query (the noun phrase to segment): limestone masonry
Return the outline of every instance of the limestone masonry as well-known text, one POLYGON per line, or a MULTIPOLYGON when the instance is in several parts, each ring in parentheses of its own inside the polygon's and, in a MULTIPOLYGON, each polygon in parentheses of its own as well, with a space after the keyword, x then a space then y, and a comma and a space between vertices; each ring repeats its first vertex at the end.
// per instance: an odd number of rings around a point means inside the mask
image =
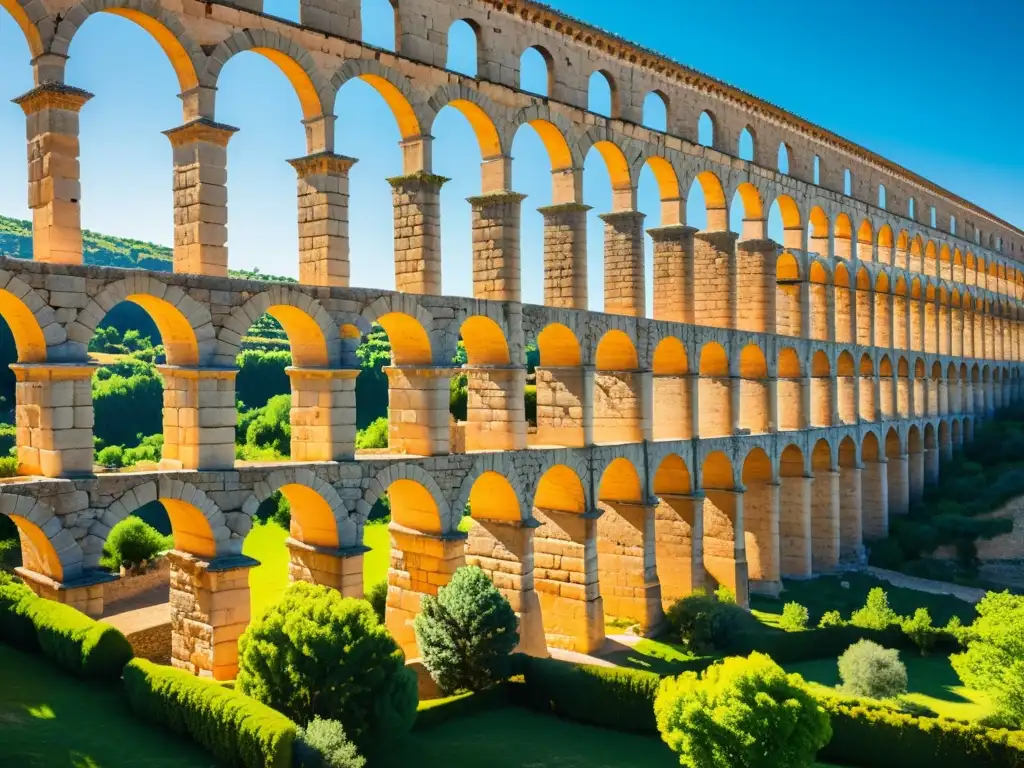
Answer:
POLYGON ((106 592, 96 566, 110 528, 142 505, 159 498, 170 515, 176 540, 170 568, 173 663, 201 675, 234 676, 238 637, 249 621, 248 561, 240 552, 259 503, 279 490, 292 502, 291 575, 362 596, 363 529, 372 504, 387 491, 393 513, 387 623, 411 658, 417 655, 410 623, 422 594, 435 592, 463 562, 489 571, 520 616, 523 650, 539 655, 554 647, 590 652, 602 643, 606 614, 658 626, 665 606, 699 586, 725 584, 745 603, 751 590, 776 591, 783 576, 808 576, 863 557, 863 542, 886 534, 889 516, 904 514, 976 424, 1021 395, 1022 231, 900 167, 772 105, 535 3, 492 0, 398 0, 395 54, 362 44, 358 0, 300 0, 301 25, 263 15, 259 0, 227 3, 180 0, 1 0, 29 40, 37 87, 17 100, 26 114, 35 261, 0 260, 0 312, 15 333, 19 477, 0 486, 0 512, 12 516, 22 535, 25 577, 38 592, 98 615, 106 592), (70 41, 91 15, 101 11, 127 17, 154 35, 181 81, 182 123, 166 131, 174 150, 174 275, 82 266, 78 118, 92 96, 63 79, 70 41), (297 90, 307 138, 307 156, 290 161, 297 173, 299 286, 228 278, 228 144, 236 129, 217 122, 216 81, 227 60, 253 50, 278 65, 297 90), (151 313, 166 345, 162 471, 94 474, 89 340, 109 309, 128 299, 151 313), (334 95, 353 77, 365 81, 387 99, 401 131, 404 169, 394 186, 396 292, 349 288, 348 173, 355 159, 334 154, 334 95), (283 323, 292 347, 292 463, 235 466, 235 360, 244 333, 266 311, 283 323), (472 199, 474 299, 441 297, 440 190, 445 181, 431 169, 431 122, 448 105, 470 120, 482 151, 482 195, 472 199), (521 125, 534 126, 548 148, 554 199, 544 214, 544 307, 520 303, 520 211, 508 154, 521 125), (390 454, 355 457, 355 347, 374 322, 389 334, 390 454), (594 147, 608 164, 615 202, 605 221, 605 313, 588 312, 583 160, 594 147), (644 216, 636 210, 636 185, 645 164, 655 171, 662 197, 660 226, 649 231, 654 241, 654 319, 644 317, 644 216), (469 401, 463 448, 452 453, 447 400, 458 338, 468 352, 469 401), (479 80, 445 71, 447 29, 462 19, 477 33, 479 80), (520 54, 536 46, 549 64, 549 99, 517 90, 520 54), (528 434, 524 407, 525 345, 539 346, 537 431, 528 434), (599 69, 612 83, 613 117, 586 112, 587 79, 599 69), (685 196, 696 179, 708 204, 708 228, 699 232, 685 224, 685 196), (640 126, 640 106, 652 91, 667 104, 667 134, 640 126), (774 202, 783 213, 784 243, 767 239, 766 218, 774 202), (706 111, 714 122, 714 147, 696 144, 697 120, 706 111), (735 157, 743 128, 755 137, 754 162, 735 157), (739 194, 745 217, 729 227, 729 202, 739 194), (468 502, 476 524, 466 536, 457 527, 468 502), (789 156, 788 174, 775 170, 780 144, 789 156))

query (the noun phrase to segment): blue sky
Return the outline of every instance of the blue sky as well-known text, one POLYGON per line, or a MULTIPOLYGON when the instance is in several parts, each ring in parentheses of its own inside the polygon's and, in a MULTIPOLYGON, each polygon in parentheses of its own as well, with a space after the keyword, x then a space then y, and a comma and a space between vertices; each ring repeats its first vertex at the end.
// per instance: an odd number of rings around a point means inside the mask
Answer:
MULTIPOLYGON (((1024 224, 1024 80, 1020 60, 1012 58, 1024 36, 1024 7, 1016 0, 980 0, 965 8, 951 0, 862 0, 855 4, 796 1, 783 4, 752 0, 693 3, 683 0, 631 0, 627 14, 620 3, 550 0, 551 5, 745 89, 885 155, 1020 226, 1024 224)), ((161 132, 182 122, 176 78, 156 43, 131 21, 102 14, 90 18, 72 44, 67 82, 97 94, 82 112, 83 223, 88 229, 171 244, 171 147, 161 132)), ((276 67, 253 52, 229 61, 220 81, 217 119, 241 129, 229 145, 229 242, 231 266, 297 275, 295 172, 284 160, 306 154, 297 98, 276 67)), ((391 198, 385 178, 402 172, 396 125, 382 100, 365 84, 352 81, 338 99, 337 151, 360 159, 351 174, 352 285, 393 288, 391 198)), ((472 132, 463 117, 449 107, 435 122, 434 171, 453 179, 442 191, 443 289, 447 295, 471 295, 470 210, 465 198, 479 192, 479 155, 472 132)), ((24 116, 9 100, 32 87, 28 49, 12 17, 0 11, 0 213, 27 218, 24 116)), ((538 137, 524 127, 513 144, 513 187, 528 196, 523 205, 523 299, 542 301, 542 220, 535 208, 551 203, 549 164, 538 137)), ((593 151, 585 165, 585 202, 590 205, 589 258, 591 307, 603 307, 602 226, 596 215, 611 209, 611 194, 602 160, 593 151)), ((366 40, 379 43, 388 39, 386 0, 363 0, 369 7, 366 40)), ((638 208, 648 214, 647 226, 657 226, 659 212, 654 178, 646 170, 640 184, 638 208)), ((266 12, 297 19, 296 1, 266 0, 266 12)), ((452 68, 464 68, 467 48, 454 44, 452 68)), ((689 223, 701 226, 700 199, 691 200, 689 223)))

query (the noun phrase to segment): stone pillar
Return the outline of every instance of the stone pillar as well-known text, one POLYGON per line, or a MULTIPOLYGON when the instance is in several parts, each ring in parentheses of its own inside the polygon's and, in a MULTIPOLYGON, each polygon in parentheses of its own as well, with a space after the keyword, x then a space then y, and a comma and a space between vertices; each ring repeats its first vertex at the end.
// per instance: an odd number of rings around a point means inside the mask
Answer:
POLYGON ((650 371, 596 371, 593 378, 593 439, 595 443, 629 443, 652 439, 650 405, 653 399, 653 380, 650 371))
POLYGON ((910 478, 908 454, 903 454, 897 457, 888 457, 887 468, 888 509, 890 515, 905 515, 909 513, 910 503, 910 478))
POLYGON ((677 601, 704 586, 703 537, 703 494, 679 495, 662 493, 655 514, 655 549, 663 608, 667 610, 677 601))
POLYGON ((288 161, 298 174, 299 282, 309 285, 348 287, 350 275, 349 246, 349 171, 357 159, 327 151, 288 161))
POLYGON ((422 596, 426 594, 436 596, 440 587, 446 585, 457 568, 465 564, 465 534, 433 535, 407 528, 392 522, 389 526, 391 542, 391 557, 388 575, 388 589, 385 624, 409 660, 419 657, 412 621, 420 611, 422 596))
POLYGON ((812 570, 816 573, 828 572, 835 569, 840 560, 841 544, 840 501, 842 493, 839 470, 815 470, 815 474, 811 482, 811 502, 812 506, 811 527, 812 570))
POLYGON ((527 196, 510 191, 499 191, 467 199, 472 208, 472 237, 474 298, 516 302, 521 301, 521 271, 520 252, 521 202, 527 196))
POLYGON ((687 440, 692 437, 693 419, 694 410, 691 400, 693 375, 663 374, 665 375, 653 375, 653 396, 654 400, 652 432, 654 440, 680 439, 687 440))
POLYGON ((736 280, 737 326, 741 329, 750 331, 776 333, 776 264, 781 248, 771 239, 741 241, 736 246, 736 280))
POLYGON ((80 205, 81 195, 79 153, 79 112, 92 95, 86 91, 57 83, 47 83, 31 90, 15 100, 26 116, 28 175, 28 205, 33 211, 33 228, 32 251, 34 260, 47 263, 82 264, 83 256, 80 205))
POLYGON ((863 539, 869 541, 883 538, 888 535, 889 501, 887 460, 883 458, 876 461, 865 461, 861 472, 862 488, 862 531, 863 539))
POLYGON ((105 584, 118 578, 113 575, 100 570, 89 571, 72 579, 67 572, 63 577, 64 581, 58 581, 33 569, 37 564, 23 558, 25 565, 14 569, 17 576, 39 597, 69 606, 91 617, 98 618, 102 616, 104 609, 105 584))
POLYGON ((520 450, 526 448, 527 428, 525 404, 526 367, 471 366, 465 365, 462 370, 467 374, 468 390, 466 439, 466 450, 520 450))
POLYGON ((290 537, 285 541, 289 552, 289 574, 292 582, 301 581, 329 587, 338 591, 345 597, 363 599, 365 594, 363 579, 363 555, 369 551, 368 547, 360 546, 349 548, 330 548, 306 544, 290 537))
POLYGON ((735 246, 737 235, 731 231, 717 232, 699 232, 694 235, 693 281, 694 301, 694 321, 702 325, 724 328, 735 328, 736 310, 735 302, 736 286, 736 267, 735 246))
POLYGON ((451 377, 457 373, 458 369, 443 367, 393 365, 384 367, 389 387, 389 448, 391 452, 428 456, 448 455, 450 448, 449 405, 451 377))
POLYGON ((600 585, 606 617, 623 618, 639 623, 640 634, 647 635, 658 629, 664 620, 661 591, 656 564, 655 535, 655 520, 657 501, 652 499, 646 504, 616 501, 599 501, 603 512, 597 522, 598 538, 597 543, 600 585))
POLYGON ((238 129, 200 118, 165 132, 172 145, 174 169, 174 269, 176 273, 198 274, 225 277, 228 269, 227 230, 227 144, 238 129))
POLYGON ((537 390, 537 445, 548 446, 581 447, 592 445, 594 441, 594 406, 595 372, 591 367, 535 368, 537 390))
POLYGON ((810 576, 812 572, 812 481, 810 477, 800 476, 782 476, 779 480, 779 505, 781 568, 781 576, 802 578, 810 576))
POLYGON ((396 287, 398 291, 407 293, 441 295, 441 252, 440 191, 447 178, 421 171, 411 174, 387 179, 393 188, 396 287))
POLYGON ((705 583, 708 589, 713 591, 718 585, 723 585, 734 592, 738 604, 745 607, 749 605, 748 571, 743 534, 744 526, 744 495, 741 489, 730 490, 706 489, 703 506, 705 583))
POLYGON ((776 482, 757 480, 748 483, 743 496, 744 536, 744 546, 750 593, 778 596, 782 589, 780 566, 780 524, 779 517, 780 507, 779 498, 780 485, 776 482))
POLYGON ((545 306, 586 310, 588 306, 586 215, 591 207, 579 203, 571 202, 537 209, 544 218, 544 302, 545 306))
POLYGON ((644 214, 636 211, 620 211, 599 216, 605 223, 604 261, 605 289, 604 312, 640 317, 645 317, 644 232, 643 228, 644 214))
POLYGON ((259 564, 256 560, 241 555, 210 559, 175 550, 169 553, 172 648, 171 665, 202 677, 212 677, 217 680, 230 680, 236 677, 238 664, 238 639, 248 626, 250 619, 249 569, 259 564))
POLYGON ((465 554, 466 564, 481 567, 508 601, 518 617, 520 641, 516 651, 534 656, 544 657, 548 655, 543 626, 539 596, 535 589, 535 576, 534 531, 541 525, 537 520, 519 521, 504 521, 484 519, 475 519, 469 531, 465 554))
POLYGON ((929 486, 935 486, 939 483, 940 475, 940 449, 936 448, 925 448, 923 453, 924 459, 924 483, 929 486))
POLYGON ((840 468, 839 479, 840 560, 844 562, 859 561, 863 553, 862 515, 864 511, 862 497, 862 467, 845 467, 840 468))
POLYGON ((693 323, 693 253, 695 228, 682 225, 673 225, 646 230, 654 242, 653 251, 654 290, 653 303, 654 319, 684 323, 693 323))
POLYGON ((91 377, 96 367, 82 364, 15 364, 9 365, 15 375, 15 412, 18 473, 22 475, 42 475, 46 477, 70 477, 91 475, 93 470, 93 411, 91 377))
POLYGON ((235 430, 237 419, 235 396, 235 378, 238 369, 209 369, 160 365, 158 369, 164 381, 164 396, 163 419, 164 443, 160 468, 167 470, 185 469, 214 470, 233 469, 235 457, 235 430))
POLYGON ((535 509, 535 515, 542 525, 535 533, 535 587, 540 598, 546 640, 549 647, 585 653, 595 652, 604 644, 604 609, 598 573, 597 522, 600 512, 574 513, 560 511, 535 509))
POLYGON ((908 467, 909 501, 910 507, 919 504, 923 498, 924 493, 925 475, 925 453, 922 451, 908 453, 908 467))
POLYGON ((291 382, 291 458, 295 461, 343 461, 353 459, 356 430, 356 381, 360 369, 324 369, 287 367, 286 371, 291 382))

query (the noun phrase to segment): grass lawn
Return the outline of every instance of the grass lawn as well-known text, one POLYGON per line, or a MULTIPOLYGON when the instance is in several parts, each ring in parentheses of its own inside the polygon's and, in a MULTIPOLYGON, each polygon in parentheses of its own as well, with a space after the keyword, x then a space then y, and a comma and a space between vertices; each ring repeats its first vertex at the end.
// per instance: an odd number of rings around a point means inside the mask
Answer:
MULTIPOLYGON (((289 533, 275 523, 269 522, 254 527, 245 540, 243 553, 258 560, 261 565, 251 570, 249 580, 251 595, 251 613, 254 618, 262 615, 265 609, 278 601, 289 583, 288 572, 288 550, 284 543, 289 533)), ((374 524, 365 527, 364 542, 372 550, 364 555, 364 589, 386 578, 390 555, 390 543, 386 525, 374 524)))
POLYGON ((936 595, 897 587, 864 574, 849 573, 838 576, 826 576, 805 580, 784 580, 784 593, 777 599, 756 595, 751 596, 751 607, 762 621, 769 622, 768 615, 780 616, 786 602, 795 601, 808 608, 811 626, 816 625, 822 614, 829 610, 838 610, 846 620, 853 611, 862 607, 871 588, 880 586, 886 591, 890 605, 899 615, 912 615, 919 606, 929 609, 934 625, 944 626, 953 615, 958 615, 965 624, 971 623, 976 616, 973 605, 958 598, 946 595, 936 595), (844 582, 850 585, 848 589, 841 586, 844 582))
MULTIPOLYGON (((978 720, 992 713, 994 708, 983 693, 963 687, 948 659, 942 656, 932 656, 922 657, 912 652, 901 652, 901 658, 907 667, 908 677, 908 700, 929 707, 939 715, 964 720, 978 720)), ((801 674, 807 681, 833 689, 839 682, 837 663, 833 658, 783 665, 787 671, 801 674)))
POLYGON ((130 765, 134 768, 217 768, 214 759, 190 742, 147 724, 132 715, 120 690, 72 678, 57 670, 44 660, 0 644, 0 765, 22 768, 119 768, 130 765))

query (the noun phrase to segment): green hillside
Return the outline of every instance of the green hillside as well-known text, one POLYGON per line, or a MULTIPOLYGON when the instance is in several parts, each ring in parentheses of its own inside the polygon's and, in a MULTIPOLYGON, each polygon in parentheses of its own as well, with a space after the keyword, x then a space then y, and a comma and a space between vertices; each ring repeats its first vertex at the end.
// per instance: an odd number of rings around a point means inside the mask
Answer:
MULTIPOLYGON (((89 265, 128 268, 137 268, 168 272, 172 270, 172 252, 171 248, 147 242, 83 230, 83 247, 85 263, 89 265)), ((22 220, 0 216, 0 255, 11 257, 30 259, 32 254, 31 221, 22 220)), ((230 274, 235 277, 257 277, 261 279, 295 283, 294 278, 264 274, 258 271, 230 270, 230 274)))

